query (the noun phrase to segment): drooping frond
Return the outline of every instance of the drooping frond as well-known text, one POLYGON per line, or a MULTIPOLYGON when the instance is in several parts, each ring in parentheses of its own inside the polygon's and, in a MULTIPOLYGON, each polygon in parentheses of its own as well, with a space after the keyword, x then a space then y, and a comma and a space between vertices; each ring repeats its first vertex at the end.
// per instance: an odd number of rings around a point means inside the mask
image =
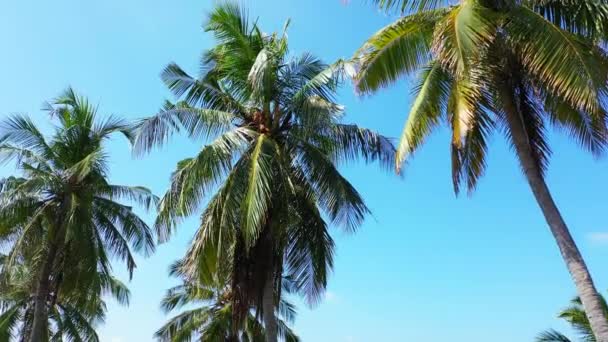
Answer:
POLYGON ((454 157, 459 159, 453 161, 452 168, 454 190, 458 194, 462 183, 466 184, 467 189, 470 195, 475 189, 479 178, 484 174, 486 167, 487 139, 490 131, 494 126, 492 119, 487 113, 485 108, 476 107, 475 112, 468 123, 469 127, 462 139, 461 146, 452 145, 456 150, 452 152, 455 153, 454 157))
POLYGON ((575 1, 571 0, 526 0, 521 3, 540 14, 554 24, 572 33, 578 34, 596 41, 606 41, 608 38, 608 4, 602 1, 586 0, 575 1))
POLYGON ((421 73, 419 82, 415 88, 416 96, 411 108, 397 149, 395 162, 397 171, 400 172, 402 165, 407 159, 424 141, 427 136, 431 133, 432 129, 440 123, 440 118, 446 112, 448 100, 452 85, 451 77, 442 68, 437 62, 430 65, 421 73))
POLYGON ((53 156, 53 151, 42 134, 35 125, 28 117, 21 115, 14 115, 3 121, 0 125, 0 143, 12 146, 18 146, 25 150, 29 150, 41 156, 42 159, 51 159, 53 156))
POLYGON ((189 304, 204 303, 215 298, 216 294, 212 289, 202 287, 191 284, 184 284, 172 288, 168 290, 161 302, 161 307, 166 313, 189 304))
POLYGON ((433 40, 432 47, 435 60, 452 73, 456 78, 465 78, 469 77, 464 73, 469 73, 472 66, 480 59, 482 54, 491 44, 495 37, 497 28, 493 19, 494 14, 482 5, 476 0, 468 0, 455 7, 446 15, 441 19, 433 33, 433 40))
POLYGON ((421 12, 431 10, 443 6, 448 6, 451 2, 447 0, 371 0, 372 3, 382 10, 389 11, 397 11, 398 13, 421 12))
POLYGON ((138 154, 149 151, 154 147, 164 145, 173 134, 183 130, 191 137, 197 139, 205 139, 225 132, 231 127, 235 117, 232 113, 219 110, 194 108, 184 103, 179 103, 175 105, 170 104, 154 116, 141 120, 137 125, 137 135, 134 141, 134 151, 138 154))
POLYGON ((360 225, 369 210, 365 204, 361 196, 351 184, 340 174, 331 161, 322 151, 311 145, 303 142, 299 147, 299 154, 298 158, 301 164, 301 171, 294 175, 294 178, 306 177, 307 181, 312 184, 318 205, 322 208, 332 221, 335 224, 341 227, 347 231, 352 231, 360 225))
POLYGON ((247 187, 242 205, 242 214, 243 230, 247 246, 251 246, 257 238, 263 227, 266 222, 266 218, 269 210, 272 206, 271 202, 272 198, 272 189, 275 175, 273 171, 273 160, 277 160, 277 147, 275 143, 265 135, 260 135, 255 143, 251 152, 247 157, 249 164, 247 187))
MULTIPOLYGON (((516 130, 525 137, 525 148, 531 156, 535 163, 536 168, 542 175, 546 171, 551 150, 546 137, 545 121, 543 117, 542 104, 537 101, 530 93, 530 88, 524 85, 520 82, 515 82, 513 89, 503 89, 492 97, 493 102, 493 110, 498 114, 497 123, 501 124, 505 134, 512 146, 515 144, 514 135, 516 130), (508 108, 509 113, 503 108, 508 108), (506 116, 511 114, 513 117, 506 116)), ((518 76, 514 71, 513 77, 514 79, 518 76)))
POLYGON ((382 167, 387 168, 392 168, 394 164, 395 148, 391 140, 375 131, 350 124, 334 124, 321 131, 322 138, 320 139, 330 143, 325 146, 322 142, 319 147, 322 152, 326 154, 332 161, 338 164, 345 162, 350 162, 362 160, 369 163, 376 162, 382 167))
POLYGON ((569 105, 575 109, 593 113, 601 106, 601 98, 606 95, 606 86, 608 79, 608 59, 604 53, 590 42, 564 30, 558 26, 548 21, 541 15, 523 6, 517 6, 510 14, 505 29, 508 34, 509 41, 520 62, 533 77, 548 90, 564 99, 569 105))
POLYGON ((202 149, 196 157, 184 160, 179 163, 177 169, 172 176, 171 188, 163 198, 161 202, 156 225, 161 241, 168 237, 171 229, 179 218, 188 216, 197 209, 202 198, 222 180, 229 171, 236 156, 245 149, 249 139, 255 138, 255 133, 244 128, 240 128, 226 133, 202 149))
MULTIPOLYGON (((226 89, 217 79, 216 75, 210 71, 196 79, 189 75, 175 63, 171 63, 165 68, 161 74, 161 78, 175 96, 183 99, 184 103, 190 106, 206 108, 221 111, 239 113, 243 113, 244 109, 241 104, 235 99, 233 94, 226 89)), ((164 109, 165 111, 171 109, 176 106, 169 103, 164 109)), ((181 103, 177 105, 183 106, 181 103)))
POLYGON ((538 342, 572 342, 569 338, 562 334, 554 330, 550 330, 542 333, 538 335, 535 341, 538 342))
POLYGON ((275 82, 277 74, 277 61, 271 54, 276 53, 268 48, 264 48, 258 53, 254 62, 248 74, 248 83, 252 90, 252 100, 256 101, 260 101, 260 103, 267 103, 272 100, 272 96, 276 86, 275 82))
POLYGON ((447 10, 436 10, 436 11, 416 13, 402 18, 382 29, 366 41, 362 47, 355 54, 354 59, 358 64, 359 69, 355 78, 357 90, 364 93, 375 91, 392 83, 402 75, 414 72, 427 63, 431 56, 430 52, 433 36, 437 23, 447 14, 447 10))
POLYGON ((544 109, 548 116, 551 123, 562 128, 575 140, 584 148, 588 150, 597 157, 604 152, 608 142, 608 134, 606 126, 608 115, 604 108, 599 108, 593 113, 588 113, 574 108, 557 96, 547 95, 545 97, 544 109))
MULTIPOLYGON (((296 186, 298 194, 295 205, 296 222, 289 231, 288 244, 286 254, 286 269, 293 282, 296 291, 305 297, 309 305, 316 305, 323 297, 328 278, 333 267, 334 242, 328 232, 326 224, 315 204, 315 198, 301 178, 296 186)), ((294 176, 294 181, 298 181, 294 176)))
POLYGON ((191 310, 185 311, 177 315, 164 325, 155 333, 155 337, 161 341, 182 342, 190 342, 192 338, 200 328, 204 326, 206 322, 210 319, 210 314, 208 308, 199 308, 191 310))

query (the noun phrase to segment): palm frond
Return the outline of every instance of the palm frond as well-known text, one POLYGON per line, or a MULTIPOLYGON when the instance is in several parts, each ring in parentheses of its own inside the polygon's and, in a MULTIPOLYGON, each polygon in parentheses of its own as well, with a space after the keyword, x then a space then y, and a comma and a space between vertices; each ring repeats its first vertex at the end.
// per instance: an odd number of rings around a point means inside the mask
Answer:
POLYGON ((242 208, 243 231, 247 246, 251 246, 257 238, 266 220, 266 216, 271 206, 273 179, 276 175, 273 172, 272 164, 274 159, 276 159, 277 148, 276 143, 265 135, 260 135, 257 140, 251 152, 248 156, 249 164, 247 187, 243 201, 242 208))
POLYGON ((139 154, 149 151, 154 147, 166 144, 171 136, 176 133, 183 130, 191 137, 197 139, 205 139, 226 132, 231 126, 235 117, 232 113, 219 110, 194 108, 184 103, 179 103, 176 105, 170 104, 154 116, 141 120, 137 125, 137 133, 134 139, 134 153, 139 154))
POLYGON ((478 61, 483 51, 488 49, 495 37, 497 28, 496 25, 495 14, 475 0, 464 1, 461 5, 453 8, 438 24, 433 33, 433 38, 432 47, 435 59, 446 69, 451 71, 457 78, 463 78, 465 73, 468 73, 471 66, 478 61))
POLYGON ((446 113, 448 100, 452 85, 451 77, 442 68, 438 63, 432 63, 421 73, 419 84, 415 87, 416 97, 411 108, 397 149, 395 162, 397 171, 400 172, 402 165, 407 159, 424 141, 427 136, 431 133, 433 128, 439 124, 441 116, 446 113))
POLYGON ((549 330, 542 333, 538 336, 537 337, 535 341, 538 342, 572 342, 569 338, 562 334, 554 330, 549 330))
POLYGON ((47 141, 31 119, 23 115, 13 115, 4 120, 0 125, 0 143, 5 144, 9 144, 33 151, 41 156, 41 158, 51 159, 53 156, 53 152, 47 141))
POLYGON ((356 190, 338 171, 333 164, 323 152, 314 146, 303 142, 298 147, 299 156, 297 157, 300 161, 303 168, 294 178, 298 178, 305 177, 309 183, 313 186, 318 201, 318 205, 322 207, 333 223, 344 228, 346 231, 352 231, 361 224, 365 216, 369 211, 362 198, 356 190))
POLYGON ((375 5, 380 9, 386 11, 396 11, 401 14, 411 12, 421 12, 431 10, 437 8, 441 6, 447 6, 451 3, 446 0, 372 0, 371 2, 375 5))
POLYGON ((359 70, 356 75, 355 80, 357 90, 364 93, 375 91, 396 81, 400 76, 414 72, 427 63, 431 56, 430 52, 433 35, 436 25, 448 12, 444 9, 435 11, 416 13, 402 18, 382 29, 366 41, 362 47, 355 54, 353 60, 357 62, 359 70))
POLYGON ((522 2, 525 6, 530 8, 543 16, 554 24, 572 33, 580 35, 593 40, 605 41, 608 37, 608 4, 602 1, 584 0, 579 1, 559 0, 527 0, 522 2))
POLYGON ((607 94, 605 86, 608 80, 608 60, 604 52, 593 46, 590 42, 562 29, 558 26, 548 21, 541 15, 523 6, 518 6, 510 13, 508 22, 505 27, 514 50, 527 72, 534 76, 536 80, 553 93, 559 96, 566 102, 575 109, 594 113, 600 106, 600 99, 607 94))
POLYGON ((162 242, 168 237, 176 221, 191 214, 197 209, 202 198, 216 185, 221 181, 230 170, 234 159, 247 145, 249 140, 255 138, 256 134, 245 128, 240 128, 226 133, 202 149, 196 157, 184 160, 179 163, 177 169, 172 176, 171 188, 165 195, 161 201, 156 225, 159 236, 162 242))

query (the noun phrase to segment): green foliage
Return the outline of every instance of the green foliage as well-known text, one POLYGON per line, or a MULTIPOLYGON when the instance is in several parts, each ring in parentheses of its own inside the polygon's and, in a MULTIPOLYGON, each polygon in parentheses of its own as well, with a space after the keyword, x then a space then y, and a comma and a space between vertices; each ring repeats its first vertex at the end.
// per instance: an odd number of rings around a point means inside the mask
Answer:
POLYGON ((546 124, 550 123, 563 129, 586 149, 597 155, 605 151, 607 140, 605 108, 608 82, 608 57, 605 49, 608 6, 604 2, 563 0, 510 2, 504 1, 467 0, 448 7, 443 2, 414 0, 392 1, 373 1, 382 9, 399 11, 404 15, 369 38, 352 59, 357 63, 356 88, 363 93, 371 93, 394 82, 400 77, 422 70, 408 119, 401 137, 396 159, 398 172, 410 156, 440 122, 446 122, 452 131, 452 170, 454 187, 457 193, 463 182, 471 192, 486 169, 487 138, 497 128, 501 128, 512 144, 512 129, 524 131, 528 139, 526 143, 541 173, 546 169, 551 151, 546 140, 546 124), (515 109, 520 115, 515 126, 509 126, 506 117, 508 109, 515 109))
MULTIPOLYGON (((110 296, 122 304, 127 305, 131 293, 124 284, 104 271, 99 271, 91 277, 90 287, 73 288, 60 281, 54 282, 48 303, 49 319, 47 327, 50 341, 100 341, 95 330, 96 325, 104 321, 106 314, 106 305, 101 296, 110 296)), ((6 257, 0 263, 0 340, 8 342, 12 338, 22 340, 28 340, 32 328, 34 309, 34 298, 33 293, 36 287, 35 256, 29 249, 27 254, 20 255, 18 263, 6 269, 6 257)), ((82 272, 86 265, 73 263, 71 267, 82 272)), ((69 272, 63 272, 56 277, 68 276, 69 272)))
MULTIPOLYGON (((222 282, 215 285, 206 285, 184 281, 185 282, 168 290, 161 303, 161 308, 167 313, 188 307, 172 318, 157 331, 155 336, 160 341, 174 342, 183 341, 190 341, 195 337, 203 341, 214 341, 223 342, 229 340, 248 342, 263 342, 266 334, 263 324, 253 309, 247 311, 243 324, 237 329, 233 329, 232 306, 234 292, 222 282)), ((287 325, 293 323, 296 314, 294 305, 282 299, 276 310, 279 326, 279 337, 286 342, 296 342, 301 341, 287 325)))
POLYGON ((28 117, 18 115, 9 117, 0 124, 0 160, 4 163, 13 162, 20 173, 20 177, 9 177, 0 181, 0 244, 9 250, 0 272, 10 293, 2 292, 4 302, 11 306, 3 311, 5 334, 12 334, 17 329, 31 329, 34 307, 33 300, 41 283, 48 284, 47 308, 51 340, 97 340, 93 326, 104 317, 105 305, 100 299, 103 294, 110 294, 123 304, 128 304, 129 294, 125 286, 111 276, 111 260, 115 259, 124 262, 131 276, 136 266, 132 250, 148 256, 156 248, 151 228, 124 201, 136 203, 145 209, 155 208, 159 200, 147 188, 108 184, 108 164, 104 144, 113 134, 118 133, 132 140, 133 127, 121 119, 110 117, 99 119, 94 106, 70 88, 45 107, 56 126, 52 135, 47 139, 28 117))
POLYGON ((171 189, 162 198, 156 227, 162 240, 166 240, 183 218, 197 212, 204 200, 208 201, 202 213, 200 226, 178 270, 189 280, 209 286, 223 279, 235 293, 231 300, 234 322, 247 323, 247 311, 254 309, 261 313, 264 284, 272 278, 278 304, 284 276, 294 280, 293 289, 313 305, 322 297, 333 262, 333 243, 326 220, 349 231, 355 231, 369 211, 358 192, 338 171, 337 166, 359 159, 389 167, 394 163, 394 147, 388 139, 372 131, 341 122, 344 108, 333 100, 341 80, 353 70, 352 63, 341 61, 328 65, 309 54, 290 57, 286 32, 263 34, 257 24, 250 23, 245 13, 236 4, 220 4, 211 13, 205 27, 217 39, 217 45, 203 54, 200 77, 193 78, 175 64, 167 66, 162 77, 179 101, 175 104, 166 104, 158 114, 139 122, 135 150, 143 152, 166 142, 173 133, 182 132, 193 138, 208 141, 197 156, 181 161, 172 175, 171 189))
MULTIPOLYGON (((588 342, 595 342, 596 339, 592 331, 591 326, 583 307, 580 298, 576 297, 570 302, 570 306, 563 310, 558 315, 558 317, 564 320, 574 329, 581 341, 588 342)), ((571 342, 571 340, 564 335, 554 330, 549 330, 539 334, 536 340, 538 342, 571 342)), ((601 301, 604 312, 608 314, 608 306, 604 297, 601 297, 601 301)))

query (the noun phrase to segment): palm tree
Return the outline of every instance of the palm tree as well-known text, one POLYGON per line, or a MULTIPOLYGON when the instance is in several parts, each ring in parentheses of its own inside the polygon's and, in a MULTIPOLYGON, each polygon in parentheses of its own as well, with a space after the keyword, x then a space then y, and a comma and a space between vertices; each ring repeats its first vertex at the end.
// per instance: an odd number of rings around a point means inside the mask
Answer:
MULTIPOLYGON (((155 336, 161 341, 172 342, 189 341, 196 337, 199 341, 220 342, 230 341, 235 342, 264 342, 266 333, 264 327, 253 310, 248 310, 241 326, 233 328, 232 299, 233 291, 225 284, 226 280, 218 282, 211 286, 184 279, 182 284, 168 290, 161 304, 163 310, 167 313, 187 306, 195 308, 184 311, 170 319, 167 323, 156 332, 155 336)), ((300 338, 289 328, 288 323, 292 323, 295 318, 295 306, 281 298, 277 311, 278 317, 278 337, 287 342, 298 342, 300 338)))
MULTIPOLYGON (((130 294, 125 285, 110 275, 100 270, 95 276, 95 280, 86 288, 68 289, 63 282, 63 288, 51 288, 53 299, 47 303, 47 310, 49 314, 49 321, 45 328, 51 341, 99 341, 95 328, 96 324, 104 320, 106 313, 106 305, 100 296, 109 294, 122 304, 128 304, 130 294)), ((25 259, 21 257, 18 264, 12 266, 10 272, 2 269, 6 260, 6 256, 0 256, 0 274, 1 278, 0 287, 0 341, 10 341, 12 337, 17 341, 28 341, 31 335, 34 315, 36 274, 32 268, 35 263, 32 255, 26 255, 25 259)))
POLYGON ((586 265, 544 180, 551 150, 545 135, 548 123, 562 128, 586 149, 597 155, 604 151, 606 144, 606 104, 608 65, 605 44, 608 33, 608 4, 604 1, 533 0, 515 1, 463 0, 449 7, 447 1, 427 0, 374 0, 382 9, 398 9, 405 15, 372 36, 355 55, 359 70, 355 78, 358 92, 370 93, 390 84, 402 75, 421 70, 416 92, 396 155, 397 170, 442 120, 446 121, 451 129, 452 177, 456 194, 464 183, 471 193, 486 169, 487 136, 497 128, 501 129, 515 150, 525 176, 553 234, 599 342, 608 342, 608 325, 598 294, 586 265))
POLYGON ((179 162, 173 174, 171 188, 162 199, 156 226, 161 237, 166 239, 181 218, 195 213, 204 199, 210 199, 202 215, 201 225, 185 258, 184 272, 194 279, 208 279, 217 272, 230 274, 235 327, 252 307, 261 312, 269 341, 277 341, 277 324, 274 312, 279 302, 283 275, 291 276, 297 284, 297 291, 313 305, 321 298, 332 266, 333 244, 323 213, 332 223, 353 232, 359 225, 369 210, 358 192, 337 170, 337 165, 359 158, 391 165, 394 149, 389 140, 372 131, 341 123, 344 109, 333 100, 345 67, 342 62, 329 66, 308 53, 289 59, 286 33, 264 34, 256 24, 250 24, 245 13, 236 4, 224 3, 211 12, 206 27, 218 41, 218 45, 204 53, 201 63, 202 76, 193 78, 175 64, 170 64, 162 73, 163 80, 180 100, 175 104, 168 103, 157 115, 142 121, 135 147, 140 153, 165 142, 172 133, 183 130, 192 138, 214 139, 194 157, 179 162))
MULTIPOLYGON (((570 306, 559 313, 558 317, 566 320, 580 337, 580 341, 591 342, 595 342, 597 341, 592 331, 591 325, 582 305, 580 298, 576 297, 571 302, 570 306)), ((541 333, 536 340, 538 342, 571 342, 571 340, 560 332, 553 330, 549 330, 541 333)), ((604 298, 600 295, 602 306, 605 313, 608 313, 608 306, 604 298)))
POLYGON ((157 199, 145 188, 109 184, 107 180, 108 173, 107 154, 104 149, 104 143, 115 133, 121 133, 131 139, 131 127, 121 120, 111 117, 102 120, 98 118, 95 108, 85 98, 78 96, 72 89, 68 89, 51 104, 47 106, 51 117, 57 125, 52 136, 48 141, 29 118, 19 115, 11 116, 0 125, 0 158, 2 162, 14 161, 23 176, 8 178, 1 182, 0 201, 0 238, 11 243, 6 268, 10 270, 27 248, 35 248, 39 264, 33 265, 36 275, 31 342, 47 341, 48 302, 52 300, 51 288, 78 288, 82 290, 94 285, 99 269, 105 274, 110 274, 110 258, 114 257, 124 261, 131 275, 136 266, 131 249, 148 254, 154 251, 154 237, 148 225, 133 212, 132 207, 116 202, 121 198, 135 202, 146 208, 155 207, 157 199), (69 270, 80 271, 69 277, 60 276, 69 270))

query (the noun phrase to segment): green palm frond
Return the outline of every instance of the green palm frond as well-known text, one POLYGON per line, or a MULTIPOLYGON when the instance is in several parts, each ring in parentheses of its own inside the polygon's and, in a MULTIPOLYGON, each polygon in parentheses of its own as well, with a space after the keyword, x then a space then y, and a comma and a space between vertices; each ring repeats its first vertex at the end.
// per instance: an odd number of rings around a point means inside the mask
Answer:
POLYGON ((280 157, 277 156, 277 145, 265 135, 260 135, 257 139, 250 154, 248 154, 249 164, 247 187, 243 201, 242 212, 243 231, 247 245, 250 247, 259 235, 266 221, 271 204, 273 183, 277 182, 272 180, 275 175, 273 172, 273 161, 280 157))
MULTIPOLYGON (((338 171, 338 165, 356 160, 379 163, 384 166, 394 165, 394 147, 389 139, 373 131, 342 123, 344 108, 335 101, 338 87, 347 75, 353 75, 354 62, 341 60, 329 65, 310 54, 290 57, 286 32, 263 34, 257 23, 250 23, 240 7, 232 3, 219 5, 211 13, 204 28, 213 34, 218 44, 203 54, 200 75, 194 78, 175 64, 168 65, 161 77, 177 97, 177 105, 166 103, 161 113, 142 122, 137 139, 145 149, 165 143, 171 134, 181 131, 193 138, 213 138, 195 157, 181 161, 172 176, 171 187, 160 202, 156 228, 161 241, 165 240, 182 219, 195 213, 203 202, 208 200, 200 219, 200 225, 184 258, 173 267, 173 273, 205 285, 229 286, 233 291, 226 304, 209 314, 204 322, 189 318, 182 321, 196 322, 200 329, 178 327, 179 321, 159 333, 167 339, 172 328, 173 339, 187 339, 195 332, 204 338, 223 340, 231 324, 251 322, 250 342, 259 341, 261 321, 246 319, 250 311, 262 312, 262 297, 271 295, 277 297, 275 310, 279 310, 283 274, 294 278, 292 288, 313 303, 322 297, 333 262, 333 241, 329 233, 329 222, 353 232, 369 212, 359 193, 338 171), (275 294, 265 292, 267 281, 272 281, 275 294)), ((166 303, 169 309, 186 301, 186 297, 176 296, 166 303)), ((292 333, 287 339, 296 341, 292 333)), ((429 30, 428 44, 432 37, 429 30)))
POLYGON ((561 97, 571 106, 576 109, 592 113, 598 110, 601 106, 599 98, 606 95, 605 86, 608 80, 608 60, 604 52, 597 48, 590 42, 564 30, 552 23, 545 20, 543 16, 523 6, 519 6, 510 13, 508 22, 505 27, 518 59, 529 73, 540 83, 551 92, 561 97))
POLYGON ((133 138, 131 125, 119 118, 98 116, 96 107, 69 87, 46 107, 56 124, 53 134, 46 139, 26 116, 13 116, 0 125, 0 157, 3 163, 14 162, 21 175, 0 181, 0 243, 8 245, 8 257, 2 268, 3 277, 16 292, 11 292, 20 300, 27 302, 27 309, 20 314, 18 324, 25 334, 33 333, 34 326, 50 330, 45 334, 54 341, 66 340, 98 341, 94 326, 105 318, 106 307, 100 296, 109 294, 122 304, 128 304, 129 292, 125 285, 111 276, 110 256, 124 261, 130 274, 135 269, 134 250, 149 256, 155 249, 154 236, 148 225, 134 212, 133 208, 116 200, 139 203, 148 210, 159 201, 150 191, 142 187, 115 186, 108 182, 108 157, 103 146, 115 132, 133 138), (46 297, 47 313, 38 311, 43 305, 36 299, 46 297), (45 317, 43 324, 34 323, 34 317, 45 317), (39 287, 40 281, 49 285, 39 287))
MULTIPOLYGON (((295 291, 303 295, 311 306, 319 303, 323 296, 329 275, 333 267, 334 241, 327 231, 327 226, 315 204, 314 198, 304 195, 296 197, 296 204, 297 220, 289 231, 286 264, 288 274, 293 280, 295 291)), ((306 184, 301 181, 297 185, 298 191, 311 193, 310 189, 306 189, 306 184)))
POLYGON ((358 72, 355 80, 357 90, 364 93, 375 91, 392 83, 404 74, 412 73, 427 63, 431 57, 430 50, 436 25, 446 15, 447 10, 441 9, 435 11, 416 13, 402 18, 382 29, 366 41, 362 47, 355 53, 354 60, 358 62, 358 72))
POLYGON ((455 7, 447 14, 442 19, 437 25, 433 33, 433 40, 432 47, 435 59, 446 69, 450 71, 459 78, 463 78, 463 73, 468 72, 470 67, 479 60, 482 52, 490 46, 493 41, 496 34, 496 28, 495 21, 491 18, 496 15, 484 7, 476 0, 468 0, 463 2, 460 6, 455 7))
POLYGON ((425 139, 440 122, 440 117, 446 113, 449 96, 452 86, 452 80, 449 74, 445 72, 438 63, 433 63, 422 71, 418 85, 415 87, 416 97, 410 110, 406 124, 402 133, 396 156, 396 166, 398 173, 401 169, 401 166, 414 151, 423 143, 425 139))
POLYGON ((450 2, 446 0, 372 0, 371 2, 375 5, 382 10, 388 11, 392 11, 394 10, 402 14, 410 12, 420 12, 434 9, 441 6, 446 6, 450 4, 450 2))
POLYGON ((273 95, 278 65, 276 63, 277 59, 271 55, 276 52, 269 49, 271 48, 263 48, 257 55, 255 60, 249 71, 247 80, 252 90, 252 97, 255 99, 259 99, 263 102, 269 101, 273 95))
POLYGON ((351 124, 334 124, 329 126, 327 130, 321 130, 322 140, 331 142, 328 145, 320 144, 320 150, 324 153, 329 156, 332 161, 338 164, 345 162, 350 162, 362 160, 366 162, 378 162, 381 167, 390 168, 394 165, 395 149, 392 140, 374 131, 351 124))
POLYGON ((161 302, 161 307, 165 312, 169 312, 178 308, 180 308, 188 304, 191 304, 199 302, 203 303, 215 299, 216 293, 211 289, 191 284, 184 284, 168 289, 165 296, 161 302))
POLYGON ((15 115, 4 120, 0 126, 0 142, 3 144, 8 144, 9 146, 20 147, 24 150, 28 150, 36 154, 41 156, 41 159, 50 159, 54 156, 52 150, 45 138, 33 122, 28 117, 21 115, 15 115))
POLYGON ((197 209, 202 198, 221 181, 231 169, 233 161, 247 146, 250 139, 254 139, 257 134, 244 128, 239 128, 228 132, 218 138, 213 142, 202 149, 196 157, 183 160, 178 165, 177 169, 172 176, 171 188, 163 198, 160 204, 156 227, 161 241, 167 240, 176 219, 190 215, 197 209))
POLYGON ((294 178, 306 177, 307 181, 314 187, 314 193, 316 194, 317 205, 324 209, 327 214, 334 223, 348 231, 352 231, 361 224, 365 216, 369 211, 362 198, 353 186, 340 174, 326 154, 308 143, 302 142, 298 148, 299 156, 302 167, 301 171, 294 178))
POLYGON ((236 117, 232 113, 220 110, 194 108, 184 103, 170 104, 157 114, 155 116, 141 120, 137 125, 137 134, 134 140, 134 150, 137 155, 148 151, 154 147, 165 144, 172 135, 183 130, 191 137, 197 139, 204 139, 217 136, 226 132, 232 125, 233 121, 236 117))
POLYGON ((572 33, 578 34, 593 40, 601 40, 605 41, 608 37, 608 4, 602 1, 584 0, 579 1, 561 0, 527 0, 522 3, 543 16, 554 24, 572 33))
POLYGON ((17 331, 19 322, 22 318, 22 309, 23 311, 22 303, 17 303, 10 307, 5 309, 1 311, 0 316, 0 340, 6 341, 10 341, 11 338, 16 336, 17 331))
MULTIPOLYGON (((174 316, 154 334, 160 341, 189 341, 193 338, 197 337, 207 341, 213 341, 224 342, 229 336, 240 337, 239 341, 263 341, 265 334, 264 327, 252 310, 248 310, 242 324, 235 328, 232 316, 232 305, 229 298, 235 294, 230 288, 221 284, 211 285, 200 285, 193 282, 185 281, 181 284, 168 290, 160 306, 168 312, 181 308, 185 306, 190 307, 174 316)), ((284 301, 280 301, 279 308, 276 314, 279 318, 279 334, 289 341, 299 341, 298 337, 287 324, 293 320, 296 314, 294 305, 284 301)))
POLYGON ((597 156, 601 155, 604 151, 608 143, 608 134, 606 124, 608 115, 604 109, 600 108, 590 115, 580 110, 574 108, 558 97, 546 94, 544 108, 545 112, 549 115, 549 119, 551 123, 566 130, 566 132, 584 148, 588 150, 593 154, 597 156))
POLYGON ((572 342, 569 338, 562 334, 554 330, 550 330, 542 333, 536 338, 536 342, 572 342))
POLYGON ((520 83, 514 87, 517 95, 510 91, 504 92, 497 94, 495 98, 494 110, 498 113, 498 121, 502 124, 504 133, 511 144, 514 144, 512 135, 512 131, 516 129, 524 131, 526 136, 526 144, 539 172, 542 174, 546 171, 551 150, 546 137, 545 121, 542 115, 542 108, 534 99, 530 93, 530 89, 520 83), (499 109, 503 106, 516 106, 516 111, 519 115, 516 119, 516 127, 510 127, 505 113, 499 109))
POLYGON ((461 183, 465 183, 470 195, 476 187, 478 180, 484 173, 486 168, 487 140, 489 134, 494 127, 494 123, 490 117, 481 108, 477 108, 477 113, 472 118, 472 122, 469 123, 470 126, 465 135, 462 147, 458 148, 457 157, 459 158, 453 171, 454 176, 453 180, 455 192, 459 193, 461 183))
MULTIPOLYGON (((149 190, 148 188, 140 186, 136 186, 114 185, 110 184, 104 197, 110 200, 117 200, 124 199, 136 203, 146 210, 150 210, 158 206, 160 199, 149 190)), ((105 191, 101 188, 98 194, 102 195, 105 191)))
POLYGON ((174 317, 164 325, 155 333, 155 337, 161 341, 182 342, 191 341, 192 337, 205 322, 209 320, 209 313, 207 308, 201 308, 199 309, 194 309, 185 311, 174 317))

